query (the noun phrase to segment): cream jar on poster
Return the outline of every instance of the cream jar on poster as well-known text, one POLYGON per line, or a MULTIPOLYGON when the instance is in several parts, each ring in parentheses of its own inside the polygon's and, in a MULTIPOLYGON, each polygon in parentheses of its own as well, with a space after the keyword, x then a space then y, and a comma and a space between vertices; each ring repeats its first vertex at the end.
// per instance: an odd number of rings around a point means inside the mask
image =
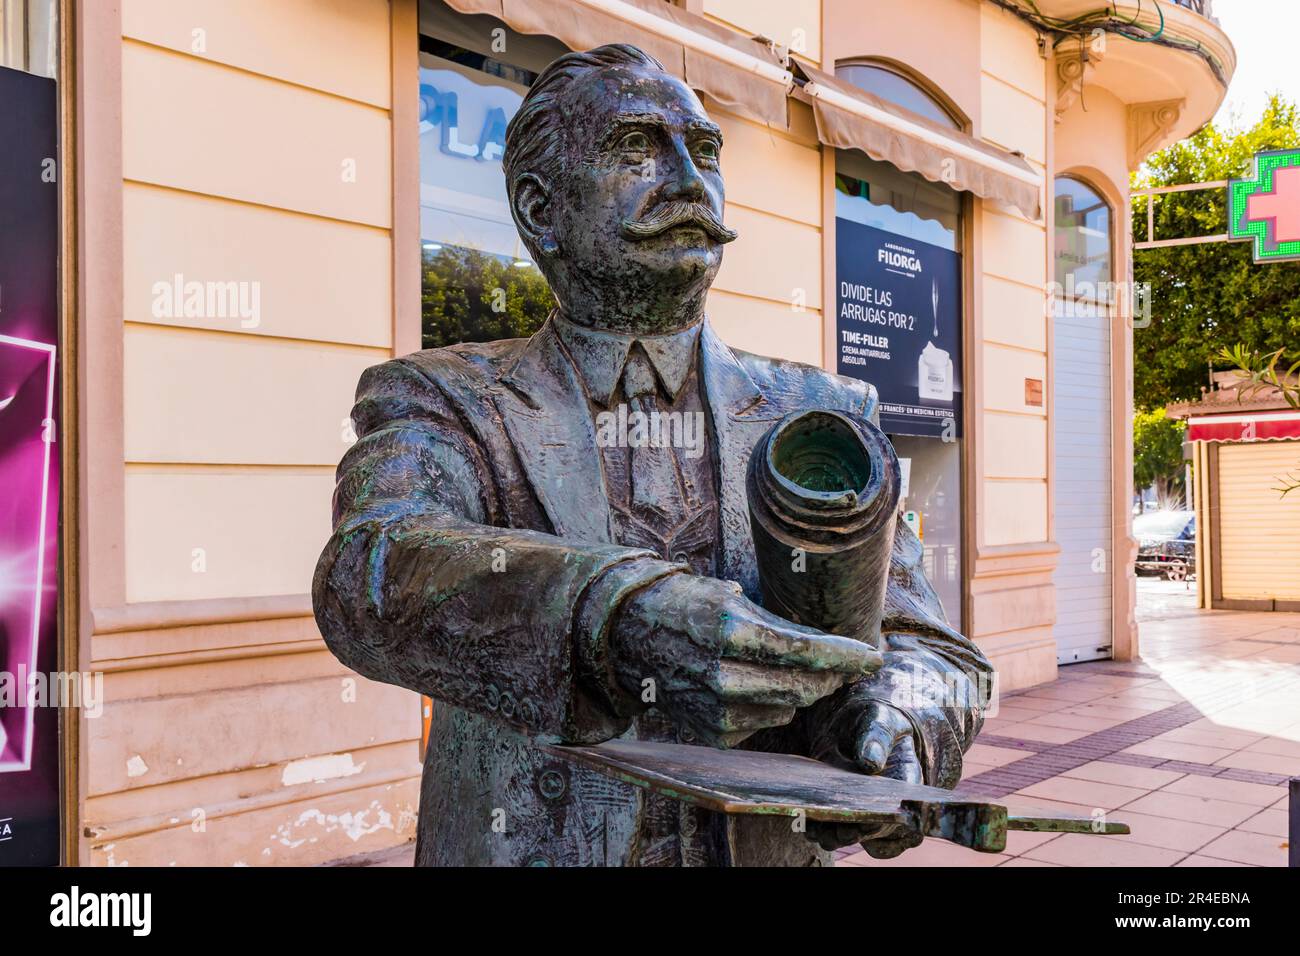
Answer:
POLYGON ((918 360, 918 389, 920 398, 949 402, 953 401, 953 364, 949 353, 945 350, 937 348, 933 342, 928 342, 918 360))

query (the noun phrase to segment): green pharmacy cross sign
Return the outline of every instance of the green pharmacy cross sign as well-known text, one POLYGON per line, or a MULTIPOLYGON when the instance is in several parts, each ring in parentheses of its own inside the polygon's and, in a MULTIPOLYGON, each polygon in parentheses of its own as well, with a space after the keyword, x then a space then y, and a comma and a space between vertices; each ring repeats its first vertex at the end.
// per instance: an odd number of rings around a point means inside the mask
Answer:
POLYGON ((1233 240, 1253 240, 1254 262, 1265 263, 1300 259, 1300 148, 1259 153, 1255 155, 1253 175, 1229 183, 1229 238, 1233 240))

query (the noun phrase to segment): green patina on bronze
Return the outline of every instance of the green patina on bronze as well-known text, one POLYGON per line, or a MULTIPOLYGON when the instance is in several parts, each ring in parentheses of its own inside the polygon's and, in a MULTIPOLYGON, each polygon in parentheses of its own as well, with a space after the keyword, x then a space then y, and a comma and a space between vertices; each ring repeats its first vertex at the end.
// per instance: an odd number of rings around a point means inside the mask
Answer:
MULTIPOLYGON (((864 492, 872 473, 870 459, 853 430, 838 417, 819 412, 812 412, 797 418, 776 437, 772 451, 772 465, 776 473, 794 485, 822 495, 830 495, 839 498, 851 494, 856 497, 864 492)), ((844 503, 851 504, 851 499, 844 499, 844 503)))

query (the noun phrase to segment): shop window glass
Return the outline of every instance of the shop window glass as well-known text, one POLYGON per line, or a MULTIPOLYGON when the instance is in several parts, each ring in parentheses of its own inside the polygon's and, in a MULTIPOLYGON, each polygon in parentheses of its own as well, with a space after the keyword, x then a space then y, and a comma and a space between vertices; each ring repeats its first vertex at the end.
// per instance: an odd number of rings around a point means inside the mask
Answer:
MULTIPOLYGON (((882 421, 906 474, 900 519, 911 526, 922 540, 924 568, 953 626, 961 629, 963 585, 962 441, 960 435, 940 426, 943 414, 960 416, 960 405, 951 399, 960 394, 962 317, 959 277, 949 285, 933 283, 940 270, 957 277, 960 269, 953 255, 962 252, 962 200, 953 189, 852 150, 841 150, 836 154, 835 201, 837 224, 837 337, 854 336, 851 354, 840 356, 838 371, 874 382, 881 395, 882 421), (942 371, 955 391, 952 397, 919 390, 920 371, 927 353, 946 357, 942 371), (881 248, 905 254, 898 269, 880 266, 881 248), (873 322, 855 321, 862 311, 873 312, 873 322), (894 319, 900 312, 907 316, 899 326, 894 319), (917 303, 913 285, 923 293, 917 303)), ((892 69, 864 64, 838 66, 836 75, 874 94, 952 128, 961 127, 928 92, 892 69)))
POLYGON ((1110 302, 1113 295, 1112 273, 1111 212, 1104 198, 1084 182, 1070 177, 1059 177, 1055 183, 1055 279, 1064 295, 1069 298, 1110 302))
POLYGON ((942 185, 932 183, 913 173, 904 173, 891 164, 873 160, 856 149, 837 153, 836 170, 836 216, 952 251, 960 251, 960 227, 961 201, 957 193, 942 185))
POLYGON ((529 336, 541 326, 553 305, 552 293, 516 231, 509 209, 502 166, 506 128, 540 69, 568 50, 552 38, 518 35, 490 17, 461 15, 437 5, 422 5, 419 78, 420 96, 420 212, 422 255, 422 348, 433 348, 461 342, 529 336))
POLYGON ((961 456, 959 442, 943 442, 930 438, 895 434, 889 437, 908 474, 906 493, 900 503, 903 514, 922 539, 924 571, 935 589, 953 626, 961 628, 962 594, 961 456))
POLYGON ((58 59, 58 0, 0 0, 0 66, 56 79, 58 59))

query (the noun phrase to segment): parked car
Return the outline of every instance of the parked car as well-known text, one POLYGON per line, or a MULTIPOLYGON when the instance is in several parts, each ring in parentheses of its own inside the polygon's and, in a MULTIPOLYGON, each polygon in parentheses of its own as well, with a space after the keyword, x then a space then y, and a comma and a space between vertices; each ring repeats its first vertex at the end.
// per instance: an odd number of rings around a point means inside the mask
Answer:
POLYGON ((1184 580, 1195 573, 1195 544, 1196 524, 1194 512, 1186 510, 1147 513, 1133 519, 1133 533, 1138 542, 1137 574, 1148 573, 1160 574, 1171 580, 1184 580))

